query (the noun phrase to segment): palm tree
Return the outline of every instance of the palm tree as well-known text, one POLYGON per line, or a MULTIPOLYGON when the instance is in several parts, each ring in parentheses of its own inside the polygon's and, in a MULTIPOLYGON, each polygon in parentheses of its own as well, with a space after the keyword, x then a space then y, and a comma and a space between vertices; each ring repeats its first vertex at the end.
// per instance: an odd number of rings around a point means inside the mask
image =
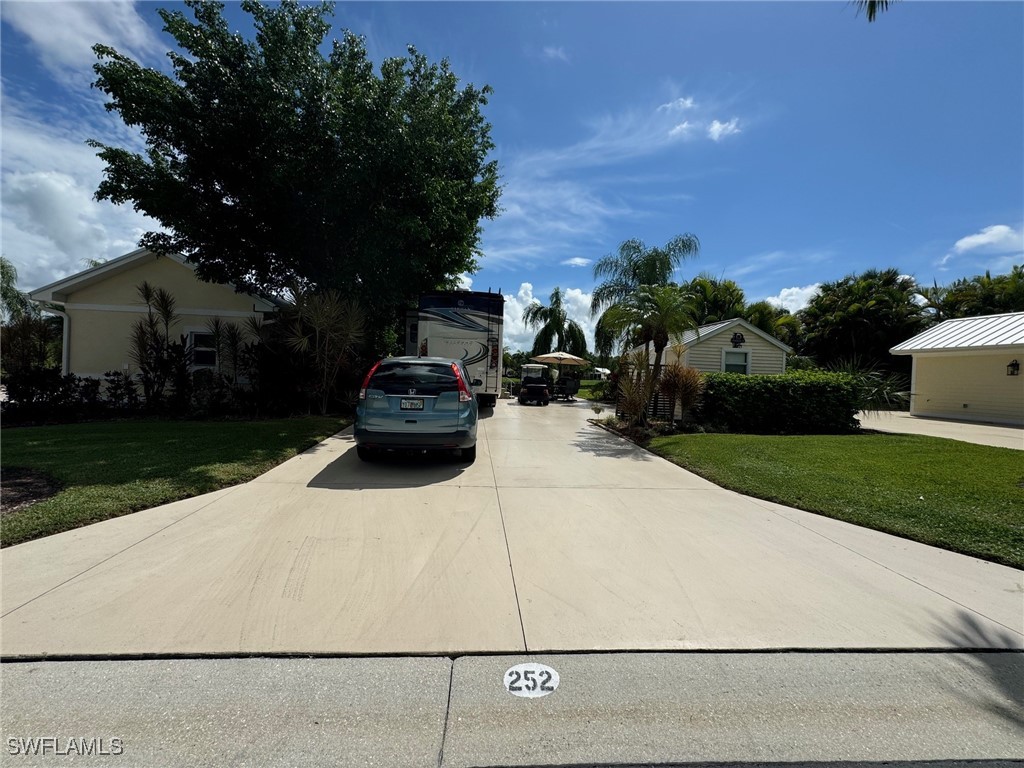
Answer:
POLYGON ((890 4, 897 0, 854 0, 854 3, 858 10, 864 10, 869 23, 874 21, 878 13, 888 10, 890 4))
POLYGON ((695 329, 698 325, 693 310, 685 292, 676 286, 666 285, 655 286, 643 285, 631 294, 609 308, 603 317, 604 323, 624 340, 630 339, 642 345, 653 344, 654 360, 651 382, 656 388, 662 366, 662 355, 670 340, 680 337, 685 331, 695 329))
POLYGON ((24 315, 33 313, 35 306, 24 293, 20 292, 17 287, 18 274, 16 268, 10 260, 0 255, 0 317, 4 320, 16 320, 24 315))
MULTIPOLYGON (((639 239, 630 239, 620 244, 617 253, 604 256, 594 265, 594 280, 603 280, 593 291, 591 306, 592 316, 596 316, 603 310, 628 297, 642 286, 660 286, 668 284, 682 261, 699 254, 700 244, 696 235, 685 233, 672 239, 663 247, 648 247, 639 239)), ((602 362, 610 356, 616 334, 609 327, 602 316, 598 321, 595 331, 595 345, 602 362)))
POLYGON ((798 317, 792 314, 786 309, 775 305, 765 300, 747 304, 742 313, 742 317, 756 327, 770 334, 784 343, 795 348, 798 344, 802 328, 798 317))
POLYGON ((744 316, 746 304, 744 292, 735 281, 728 279, 718 279, 707 273, 702 273, 682 287, 689 294, 698 324, 702 325, 744 316))
POLYGON ((617 253, 604 256, 594 266, 594 278, 605 280, 594 289, 591 307, 592 315, 596 315, 603 309, 628 296, 642 285, 667 285, 681 262, 698 254, 700 247, 698 238, 694 234, 685 233, 672 239, 663 247, 648 247, 639 239, 631 239, 621 243, 617 253))
POLYGON ((581 326, 575 321, 568 318, 560 288, 556 287, 550 297, 549 306, 543 306, 538 302, 534 302, 527 306, 523 313, 523 321, 530 329, 538 329, 531 354, 535 356, 554 351, 563 351, 582 357, 587 351, 585 334, 581 326))
POLYGON ((888 368, 898 368, 905 365, 904 361, 893 358, 887 351, 893 346, 911 337, 923 329, 927 321, 923 307, 915 300, 920 291, 913 278, 901 274, 896 268, 870 269, 859 275, 849 275, 840 280, 823 284, 799 316, 805 330, 802 353, 814 357, 819 364, 825 365, 838 360, 856 358, 888 368))

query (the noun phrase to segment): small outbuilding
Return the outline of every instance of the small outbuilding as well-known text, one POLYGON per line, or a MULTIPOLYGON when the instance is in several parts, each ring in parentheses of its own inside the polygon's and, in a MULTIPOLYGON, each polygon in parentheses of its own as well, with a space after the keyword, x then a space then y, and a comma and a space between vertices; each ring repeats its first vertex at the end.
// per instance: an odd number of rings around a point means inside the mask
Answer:
MULTIPOLYGON (((729 372, 749 374, 783 374, 786 369, 786 357, 792 350, 789 346, 740 317, 701 326, 694 330, 686 331, 681 338, 667 347, 663 354, 663 365, 678 363, 706 372, 729 372)), ((649 352, 653 364, 653 347, 649 347, 649 352)), ((643 349, 637 346, 634 351, 643 349)))
POLYGON ((944 321, 892 348, 890 352, 895 355, 912 355, 912 371, 910 415, 1024 426, 1024 376, 1020 373, 1024 360, 1024 312, 1015 313, 955 319, 944 321))

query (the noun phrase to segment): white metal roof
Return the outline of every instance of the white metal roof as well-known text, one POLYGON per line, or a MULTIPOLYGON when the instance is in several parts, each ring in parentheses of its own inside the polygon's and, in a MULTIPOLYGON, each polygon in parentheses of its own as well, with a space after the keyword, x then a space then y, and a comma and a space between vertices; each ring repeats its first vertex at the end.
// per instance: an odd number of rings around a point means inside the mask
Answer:
POLYGON ((1024 347, 1024 312, 946 320, 890 349, 893 354, 909 354, 921 352, 1018 349, 1024 347))

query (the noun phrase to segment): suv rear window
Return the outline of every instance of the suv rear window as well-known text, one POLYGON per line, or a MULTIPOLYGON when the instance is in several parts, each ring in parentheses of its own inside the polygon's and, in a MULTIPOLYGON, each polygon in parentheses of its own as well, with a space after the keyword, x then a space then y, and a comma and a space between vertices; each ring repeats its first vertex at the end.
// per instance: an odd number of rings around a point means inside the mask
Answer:
POLYGON ((409 389, 414 388, 417 394, 432 395, 458 390, 458 383, 454 372, 450 365, 434 363, 393 363, 381 365, 371 378, 368 387, 372 389, 380 390, 390 395, 408 394, 409 389))

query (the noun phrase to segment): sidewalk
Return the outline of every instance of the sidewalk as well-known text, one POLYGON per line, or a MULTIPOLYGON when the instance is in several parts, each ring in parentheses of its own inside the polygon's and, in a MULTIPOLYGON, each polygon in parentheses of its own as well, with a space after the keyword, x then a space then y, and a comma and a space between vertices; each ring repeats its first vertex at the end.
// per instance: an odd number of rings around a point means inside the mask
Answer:
POLYGON ((811 653, 713 653, 603 654, 437 658, 191 659, 4 664, 2 722, 6 765, 65 765, 70 758, 58 754, 9 756, 11 745, 25 749, 28 739, 46 734, 66 753, 70 738, 102 740, 109 752, 115 738, 122 753, 81 759, 88 766, 341 766, 411 768, 514 766, 753 765, 875 766, 936 765, 1006 766, 1022 756, 1024 657, 1014 653, 811 653), (518 698, 504 688, 507 670, 524 661, 545 664, 560 675, 556 689, 542 698, 518 698))

